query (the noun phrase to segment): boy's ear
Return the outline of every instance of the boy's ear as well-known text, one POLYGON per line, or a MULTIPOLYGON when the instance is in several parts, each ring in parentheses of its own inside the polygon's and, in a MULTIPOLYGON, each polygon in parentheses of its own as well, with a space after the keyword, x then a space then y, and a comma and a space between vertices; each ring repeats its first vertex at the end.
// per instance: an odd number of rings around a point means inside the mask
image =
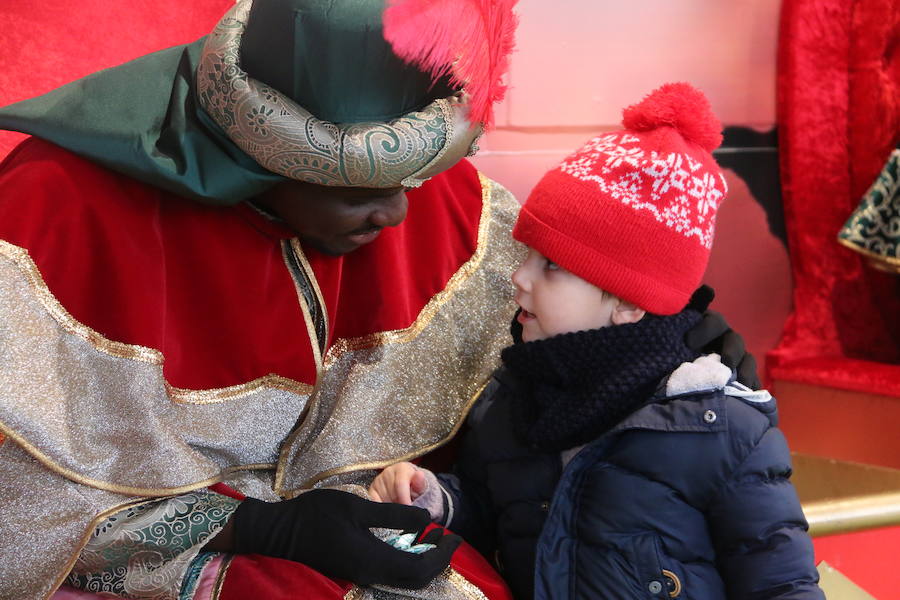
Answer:
POLYGON ((634 304, 618 298, 618 301, 612 312, 611 317, 612 324, 617 325, 639 322, 647 312, 634 304))

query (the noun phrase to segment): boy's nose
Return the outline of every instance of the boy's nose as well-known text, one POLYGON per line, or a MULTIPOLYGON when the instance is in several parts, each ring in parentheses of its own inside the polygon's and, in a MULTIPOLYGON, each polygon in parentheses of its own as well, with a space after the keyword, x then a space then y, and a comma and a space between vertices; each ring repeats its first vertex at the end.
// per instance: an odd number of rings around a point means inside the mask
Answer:
POLYGON ((526 284, 527 286, 528 278, 525 272, 525 265, 520 265, 513 273, 511 277, 513 284, 518 288, 527 291, 526 284))

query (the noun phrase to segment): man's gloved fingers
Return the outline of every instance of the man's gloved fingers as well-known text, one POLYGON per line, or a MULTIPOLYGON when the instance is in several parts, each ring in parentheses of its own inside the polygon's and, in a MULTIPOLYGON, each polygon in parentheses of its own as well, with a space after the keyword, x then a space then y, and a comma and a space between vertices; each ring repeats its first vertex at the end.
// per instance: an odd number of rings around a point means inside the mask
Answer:
POLYGON ((423 508, 392 503, 382 503, 370 502, 371 506, 367 510, 366 518, 367 526, 408 531, 420 533, 431 521, 429 512, 423 508))
POLYGON ((423 543, 438 544, 442 537, 444 537, 445 531, 441 528, 434 528, 426 533, 417 543, 423 543))
POLYGON ((422 557, 435 552, 437 548, 418 554, 404 551, 382 542, 373 536, 370 540, 360 546, 361 555, 366 557, 365 564, 361 565, 353 581, 359 584, 368 585, 377 584, 395 587, 408 588, 420 588, 427 584, 440 570, 433 574, 435 558, 423 561, 422 557))
POLYGON ((706 312, 709 305, 715 297, 715 291, 709 286, 704 284, 699 287, 692 295, 690 300, 686 308, 702 313, 706 312))
POLYGON ((452 533, 448 533, 444 530, 444 535, 441 536, 437 542, 437 548, 431 551, 437 551, 439 550, 447 554, 447 562, 449 565, 449 560, 452 555, 461 544, 463 540, 460 536, 452 533))
POLYGON ((398 586, 413 589, 420 589, 426 586, 449 566, 453 554, 462 542, 462 538, 454 534, 445 534, 431 543, 436 543, 437 547, 417 555, 411 555, 411 562, 415 564, 404 573, 398 586))
POLYGON ((423 587, 447 568, 450 564, 453 555, 462 542, 462 538, 454 534, 447 534, 439 538, 436 543, 437 547, 419 555, 423 562, 422 572, 425 574, 424 581, 419 587, 423 587))
POLYGON ((746 354, 737 367, 737 378, 739 382, 754 390, 758 390, 762 388, 757 372, 757 364, 755 359, 752 354, 746 354))
POLYGON ((733 330, 729 330, 722 335, 722 343, 719 352, 723 363, 730 368, 735 369, 741 362, 747 354, 743 338, 733 330))
POLYGON ((698 352, 703 351, 708 345, 716 340, 731 329, 721 314, 714 311, 708 311, 703 313, 702 320, 685 334, 685 341, 689 348, 698 352))

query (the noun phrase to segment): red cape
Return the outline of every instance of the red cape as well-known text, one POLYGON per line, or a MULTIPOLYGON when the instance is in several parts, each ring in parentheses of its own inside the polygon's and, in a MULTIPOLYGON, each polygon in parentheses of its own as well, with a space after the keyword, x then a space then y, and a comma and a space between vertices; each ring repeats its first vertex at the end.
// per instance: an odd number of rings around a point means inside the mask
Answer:
MULTIPOLYGON (((115 341, 158 349, 165 356, 164 377, 173 387, 199 390, 227 387, 272 374, 314 385, 316 370, 304 317, 298 303, 297 291, 282 257, 281 240, 292 237, 291 232, 266 220, 246 205, 224 208, 200 205, 104 169, 47 142, 32 138, 19 145, 0 166, 0 238, 28 250, 51 292, 76 320, 115 341)), ((402 225, 387 230, 374 242, 346 256, 334 258, 304 248, 322 292, 328 317, 329 341, 408 327, 426 304, 475 251, 482 203, 481 186, 475 169, 465 161, 409 194, 409 215, 402 225)))

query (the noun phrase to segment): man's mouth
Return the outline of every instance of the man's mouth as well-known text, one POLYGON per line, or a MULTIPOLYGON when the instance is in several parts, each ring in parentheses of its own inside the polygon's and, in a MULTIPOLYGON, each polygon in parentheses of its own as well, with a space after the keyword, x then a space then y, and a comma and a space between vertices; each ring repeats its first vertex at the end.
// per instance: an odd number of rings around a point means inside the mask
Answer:
POLYGON ((357 245, 362 245, 367 244, 375 240, 381 232, 382 228, 370 228, 365 230, 352 233, 347 236, 350 241, 357 245))

